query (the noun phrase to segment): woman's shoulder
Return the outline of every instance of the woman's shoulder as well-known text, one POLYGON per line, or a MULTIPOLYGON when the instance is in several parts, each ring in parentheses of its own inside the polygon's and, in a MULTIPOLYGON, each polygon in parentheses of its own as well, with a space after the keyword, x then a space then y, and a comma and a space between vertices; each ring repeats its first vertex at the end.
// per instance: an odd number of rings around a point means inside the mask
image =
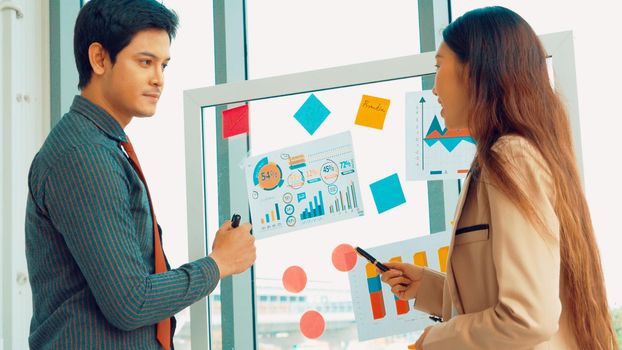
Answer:
POLYGON ((499 155, 503 160, 510 161, 521 162, 526 161, 535 162, 537 166, 548 169, 548 167, 544 158, 538 148, 530 141, 526 138, 519 135, 511 134, 509 135, 504 135, 497 140, 491 148, 491 150, 499 155))
POLYGON ((535 148, 528 139, 522 136, 514 134, 509 134, 500 137, 492 146, 492 150, 498 153, 510 153, 519 151, 523 151, 523 153, 530 153, 535 150, 535 148))
POLYGON ((491 151, 497 154, 501 162, 506 168, 508 175, 514 178, 520 182, 531 182, 535 180, 552 187, 552 175, 549 167, 542 154, 536 146, 526 138, 518 135, 506 135, 499 138, 496 143, 492 146, 491 151))

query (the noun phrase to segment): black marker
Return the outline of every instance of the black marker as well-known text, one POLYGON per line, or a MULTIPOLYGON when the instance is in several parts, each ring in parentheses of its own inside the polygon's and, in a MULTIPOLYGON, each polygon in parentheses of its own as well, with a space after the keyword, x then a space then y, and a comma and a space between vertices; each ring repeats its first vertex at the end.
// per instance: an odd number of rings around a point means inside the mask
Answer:
POLYGON ((435 322, 442 322, 442 318, 438 316, 432 315, 428 317, 430 318, 428 319, 430 319, 435 322))
POLYGON ((389 268, 380 262, 360 247, 356 247, 355 249, 357 253, 366 259, 371 263, 377 267, 383 272, 385 272, 389 270, 389 268))
POLYGON ((231 219, 231 227, 233 228, 237 228, 239 225, 241 218, 242 217, 238 214, 233 214, 232 218, 231 219))

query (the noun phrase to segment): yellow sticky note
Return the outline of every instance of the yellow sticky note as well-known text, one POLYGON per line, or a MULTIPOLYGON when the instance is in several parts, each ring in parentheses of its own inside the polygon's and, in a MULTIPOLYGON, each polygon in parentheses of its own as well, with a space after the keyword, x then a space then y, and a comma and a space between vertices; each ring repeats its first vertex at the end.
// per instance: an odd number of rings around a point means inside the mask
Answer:
POLYGON ((381 98, 367 95, 363 95, 361 101, 356 117, 355 124, 379 129, 383 129, 384 123, 390 103, 389 99, 381 98))

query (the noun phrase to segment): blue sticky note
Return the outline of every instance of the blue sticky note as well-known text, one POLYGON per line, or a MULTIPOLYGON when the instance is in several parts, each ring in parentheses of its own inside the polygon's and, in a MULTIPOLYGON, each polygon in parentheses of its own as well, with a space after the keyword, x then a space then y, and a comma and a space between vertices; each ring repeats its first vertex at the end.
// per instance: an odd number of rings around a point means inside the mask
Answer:
POLYGON ((326 119, 330 113, 330 112, 322 102, 312 93, 298 110, 293 117, 312 135, 326 119))
POLYGON ((406 201, 397 173, 396 173, 369 185, 372 192, 373 198, 379 214, 407 202, 406 201))

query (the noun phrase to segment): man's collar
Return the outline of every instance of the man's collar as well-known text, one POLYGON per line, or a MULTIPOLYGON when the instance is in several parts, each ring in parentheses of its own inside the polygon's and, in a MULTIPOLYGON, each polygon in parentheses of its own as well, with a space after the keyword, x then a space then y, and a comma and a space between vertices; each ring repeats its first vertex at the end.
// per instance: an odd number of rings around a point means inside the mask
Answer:
POLYGON ((72 105, 70 109, 84 116, 91 121, 109 137, 119 142, 123 142, 127 141, 127 137, 123 129, 117 121, 106 111, 83 96, 77 95, 74 98, 72 105))

